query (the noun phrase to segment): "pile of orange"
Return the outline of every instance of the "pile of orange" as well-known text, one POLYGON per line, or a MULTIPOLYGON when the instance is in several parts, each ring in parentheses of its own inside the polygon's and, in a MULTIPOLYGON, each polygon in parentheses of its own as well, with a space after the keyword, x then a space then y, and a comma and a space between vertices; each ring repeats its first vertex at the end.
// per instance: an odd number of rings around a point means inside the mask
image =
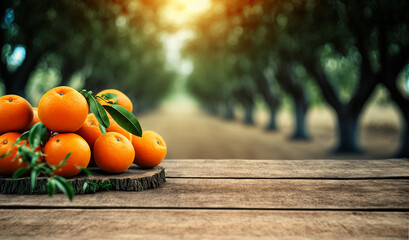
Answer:
MULTIPOLYGON (((45 160, 48 164, 56 166, 70 153, 66 163, 53 173, 65 177, 71 177, 76 175, 81 171, 80 167, 85 168, 93 163, 102 170, 109 173, 120 173, 125 171, 134 163, 143 168, 151 168, 157 166, 165 157, 167 150, 166 144, 159 134, 152 131, 143 132, 142 137, 138 137, 128 132, 117 124, 108 113, 110 121, 110 128, 106 129, 106 136, 101 132, 98 121, 93 113, 89 113, 89 106, 84 96, 73 88, 63 86, 54 88, 43 95, 37 108, 33 108, 28 101, 18 95, 7 95, 0 97, 0 155, 9 154, 5 157, 0 158, 0 175, 11 176, 17 169, 28 166, 21 159, 15 157, 17 153, 17 146, 12 147, 13 144, 23 132, 29 130, 35 123, 42 122, 51 134, 49 140, 37 151, 42 151, 45 155, 45 160)), ((131 100, 124 94, 118 90, 108 89, 97 94, 97 96, 107 93, 117 94, 117 98, 109 100, 122 106, 131 112, 133 108, 131 100)), ((109 104, 100 99, 97 100, 102 104, 109 104)), ((23 141, 19 144, 29 144, 23 141)))

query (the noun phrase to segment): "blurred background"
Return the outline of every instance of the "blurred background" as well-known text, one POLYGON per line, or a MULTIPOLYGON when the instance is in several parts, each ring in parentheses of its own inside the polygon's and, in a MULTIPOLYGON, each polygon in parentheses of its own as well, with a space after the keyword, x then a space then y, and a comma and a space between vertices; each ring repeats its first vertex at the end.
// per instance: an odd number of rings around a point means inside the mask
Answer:
POLYGON ((0 95, 15 94, 25 97, 35 107, 44 92, 58 85, 67 85, 77 89, 87 89, 97 93, 102 89, 113 88, 122 91, 132 100, 135 114, 139 119, 144 130, 154 130, 163 136, 168 146, 168 158, 310 159, 329 158, 355 159, 409 157, 409 1, 405 0, 259 0, 64 0, 54 1, 2 0, 0 4, 1 29, 0 34, 1 59, 0 64, 0 95))

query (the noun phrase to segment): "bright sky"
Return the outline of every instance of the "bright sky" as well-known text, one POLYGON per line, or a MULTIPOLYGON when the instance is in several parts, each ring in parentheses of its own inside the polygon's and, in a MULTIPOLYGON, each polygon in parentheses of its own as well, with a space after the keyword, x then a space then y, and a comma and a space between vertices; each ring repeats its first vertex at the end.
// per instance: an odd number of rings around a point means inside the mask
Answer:
POLYGON ((162 9, 163 20, 167 22, 173 23, 175 25, 182 27, 187 25, 198 15, 206 10, 210 7, 210 0, 170 0, 167 6, 164 6, 162 9))
POLYGON ((163 21, 170 23, 179 29, 177 32, 170 34, 165 34, 161 37, 167 51, 168 66, 180 72, 180 74, 185 76, 191 73, 193 66, 190 60, 182 59, 180 52, 185 40, 192 38, 194 34, 191 29, 191 24, 196 17, 205 11, 210 7, 210 0, 171 0, 168 5, 162 8, 163 21))

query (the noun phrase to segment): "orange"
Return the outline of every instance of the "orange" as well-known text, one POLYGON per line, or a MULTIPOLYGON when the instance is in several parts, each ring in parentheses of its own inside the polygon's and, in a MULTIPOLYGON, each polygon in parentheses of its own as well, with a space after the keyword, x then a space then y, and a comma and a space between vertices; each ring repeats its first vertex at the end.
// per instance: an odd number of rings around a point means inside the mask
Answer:
POLYGON ((41 121, 40 120, 38 116, 38 108, 36 107, 31 108, 33 109, 33 120, 31 124, 30 123, 30 128, 37 123, 41 121))
POLYGON ((1 97, 0 98, 0 134, 7 132, 18 131, 23 131, 27 130, 31 123, 33 119, 33 111, 31 106, 29 102, 23 98, 19 96, 15 95, 6 95, 1 97))
POLYGON ((132 134, 130 133, 119 125, 110 115, 110 114, 107 113, 110 123, 110 128, 107 128, 106 131, 109 132, 115 132, 119 133, 123 135, 130 141, 132 141, 132 134))
POLYGON ((38 107, 38 114, 41 121, 49 130, 56 132, 74 132, 81 128, 82 125, 86 119, 89 111, 88 104, 84 96, 71 87, 61 86, 52 89, 45 93, 40 100, 38 107))
MULTIPOLYGON (((84 140, 86 140, 92 150, 96 140, 101 136, 103 135, 103 134, 99 128, 99 123, 94 114, 90 113, 87 117, 86 121, 83 124, 81 128, 78 131, 74 132, 84 138, 84 140)), ((93 155, 91 151, 91 158, 90 162, 88 166, 96 166, 95 162, 93 159, 93 155)))
MULTIPOLYGON (((27 140, 23 140, 17 145, 13 147, 12 146, 15 142, 21 135, 21 133, 13 132, 9 132, 0 136, 0 156, 7 153, 11 152, 11 154, 4 158, 0 158, 0 175, 4 175, 11 176, 17 169, 29 166, 24 162, 22 161, 21 156, 13 161, 17 153, 18 146, 25 144, 29 147, 27 140)), ((35 150, 36 151, 41 151, 41 146, 35 150)), ((41 156, 39 160, 41 163, 41 156)))
POLYGON ((100 129, 99 128, 99 123, 94 114, 90 113, 87 117, 85 121, 79 130, 74 133, 78 134, 86 140, 90 147, 92 149, 96 140, 101 136, 103 135, 100 129))
MULTIPOLYGON (((102 94, 111 93, 116 94, 117 96, 117 98, 111 99, 109 100, 115 103, 116 100, 118 100, 118 102, 117 104, 125 108, 129 111, 132 112, 133 108, 132 102, 131 101, 125 94, 120 91, 113 89, 107 89, 98 93, 96 96, 101 96, 102 94)), ((99 103, 103 105, 111 105, 104 101, 98 98, 99 103)))
POLYGON ((67 158, 66 164, 62 166, 53 173, 63 177, 71 177, 76 175, 81 171, 76 167, 86 167, 89 163, 91 155, 91 151, 89 146, 87 142, 80 136, 76 134, 72 133, 64 133, 62 134, 58 134, 50 138, 46 144, 44 148, 45 160, 48 164, 56 166, 62 161, 63 161, 67 154, 71 152, 72 153, 68 159, 67 158))
POLYGON ((165 142, 161 136, 157 133, 153 131, 144 131, 141 138, 134 135, 132 139, 132 144, 134 148, 135 152, 135 156, 134 163, 143 168, 151 168, 156 166, 160 164, 166 155, 167 151, 167 147, 165 142))
POLYGON ((120 173, 126 171, 131 165, 133 161, 135 154, 133 147, 131 143, 126 137, 119 133, 115 132, 110 132, 98 138, 94 145, 93 152, 95 161, 97 166, 102 170, 109 173, 120 173))

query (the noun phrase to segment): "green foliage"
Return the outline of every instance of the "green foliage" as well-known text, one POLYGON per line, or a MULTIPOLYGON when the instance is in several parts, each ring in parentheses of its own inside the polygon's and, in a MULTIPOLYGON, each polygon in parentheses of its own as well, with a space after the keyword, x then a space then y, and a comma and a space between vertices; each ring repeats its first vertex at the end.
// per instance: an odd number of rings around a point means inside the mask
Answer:
POLYGON ((93 112, 95 116, 98 121, 103 127, 108 128, 110 127, 110 124, 108 116, 101 104, 95 99, 97 98, 93 96, 92 91, 87 91, 84 89, 79 92, 86 98, 91 110, 91 112, 93 112))
MULTIPOLYGON (((107 88, 125 89, 125 93, 130 97, 134 104, 134 111, 139 112, 157 105, 167 94, 173 85, 176 74, 165 67, 166 61, 166 54, 161 41, 161 36, 158 6, 159 1, 107 1, 101 2, 97 0, 83 1, 72 0, 53 1, 47 0, 39 2, 5 0, 0 3, 0 14, 2 18, 6 9, 12 9, 14 13, 14 20, 9 27, 0 29, 0 43, 10 49, 7 54, 2 52, 1 57, 6 57, 19 45, 24 46, 26 51, 26 59, 30 58, 30 61, 24 61, 22 65, 9 72, 0 71, 0 81, 12 83, 16 76, 24 76, 21 83, 17 86, 21 92, 27 91, 30 101, 35 105, 44 92, 57 85, 72 85, 75 79, 76 84, 75 88, 86 88, 98 91, 107 88), (30 80, 25 88, 25 82, 31 74, 30 80), (31 72, 25 73, 26 69, 31 72)), ((2 61, 7 69, 12 66, 2 61)))
POLYGON ((111 185, 109 181, 110 180, 106 180, 101 183, 98 183, 87 181, 86 180, 83 186, 83 191, 85 192, 89 192, 89 191, 94 193, 98 190, 101 189, 105 189, 103 190, 109 191, 109 188, 111 185))
MULTIPOLYGON (((341 104, 348 104, 362 87, 370 81, 372 76, 365 76, 363 60, 368 54, 371 70, 378 73, 382 67, 381 58, 382 54, 389 54, 392 60, 399 52, 407 47, 409 39, 408 15, 403 12, 409 6, 407 1, 396 1, 392 4, 386 0, 369 1, 294 1, 290 0, 280 1, 228 1, 213 1, 209 10, 195 22, 194 28, 195 34, 184 50, 184 54, 194 62, 194 71, 188 81, 189 90, 201 101, 207 103, 211 98, 218 103, 223 102, 223 95, 232 98, 235 92, 243 88, 251 88, 258 76, 267 70, 272 70, 276 76, 281 67, 293 66, 293 74, 299 79, 294 83, 303 89, 316 105, 324 99, 320 93, 328 93, 328 89, 317 83, 315 76, 311 76, 311 64, 321 67, 328 78, 329 85, 333 88, 335 96, 341 104), (307 69, 300 74, 299 67, 307 69), (387 45, 382 46, 382 37, 387 45)), ((270 91, 281 91, 292 80, 287 79, 270 91)), ((277 76, 270 80, 273 86, 277 76)))
POLYGON ((110 93, 104 93, 106 94, 102 94, 101 97, 97 96, 95 97, 100 98, 105 101, 111 104, 116 104, 118 103, 118 99, 115 101, 117 102, 113 102, 109 100, 112 99, 117 98, 117 96, 116 94, 110 93))
POLYGON ((350 101, 350 100, 355 92, 358 81, 359 73, 359 53, 357 53, 356 49, 352 48, 344 55, 341 54, 335 50, 331 45, 327 44, 328 45, 323 46, 319 52, 322 66, 327 74, 332 85, 337 91, 340 98, 344 103, 350 101))
POLYGON ((136 117, 130 112, 125 108, 119 105, 115 105, 108 106, 110 105, 105 105, 103 106, 116 122, 122 127, 126 130, 134 135, 141 137, 142 137, 142 130, 140 125, 136 117))
POLYGON ((92 175, 92 173, 90 172, 91 171, 86 168, 82 167, 75 166, 82 171, 89 177, 93 176, 92 175))
POLYGON ((115 121, 122 127, 129 132, 137 136, 142 136, 142 130, 138 120, 134 115, 125 108, 115 103, 111 106, 107 105, 102 106, 96 99, 99 98, 108 103, 112 103, 110 99, 118 97, 114 94, 103 94, 102 97, 97 97, 92 94, 92 91, 87 91, 84 89, 80 91, 87 100, 92 112, 93 112, 99 123, 99 127, 104 135, 106 134, 105 128, 109 128, 110 124, 108 116, 106 112, 107 111, 115 121))
MULTIPOLYGON (((30 188, 32 192, 35 188, 37 179, 40 175, 48 178, 46 184, 48 193, 50 197, 56 192, 57 188, 66 195, 70 201, 72 201, 74 194, 72 186, 65 178, 56 175, 52 173, 65 164, 71 153, 67 154, 65 158, 56 166, 50 165, 45 162, 40 163, 39 158, 46 155, 36 150, 41 144, 42 139, 46 139, 47 130, 43 124, 39 122, 21 136, 14 144, 18 144, 22 141, 28 139, 30 147, 23 144, 18 147, 18 152, 13 160, 14 162, 20 157, 29 166, 19 169, 14 172, 12 178, 15 179, 25 175, 30 170, 30 188)), ((5 156, 1 156, 2 159, 5 156)))
POLYGON ((106 135, 106 129, 102 124, 98 124, 99 128, 103 135, 106 135))
MULTIPOLYGON (((59 176, 54 176, 53 179, 53 183, 55 183, 55 186, 68 197, 70 201, 72 201, 74 196, 74 193, 73 188, 71 183, 67 181, 68 180, 64 178, 59 176)), ((48 193, 52 196, 53 192, 52 194, 48 193)), ((48 181, 50 181, 49 179, 48 181)))
POLYGON ((30 129, 28 136, 28 141, 32 149, 35 149, 39 147, 42 141, 45 142, 47 135, 47 130, 41 122, 37 123, 30 129))
MULTIPOLYGON (((71 153, 67 154, 65 158, 56 166, 50 165, 45 162, 40 162, 39 159, 46 155, 37 150, 41 143, 45 143, 48 139, 47 138, 48 131, 44 125, 40 122, 33 126, 30 130, 22 134, 13 145, 13 147, 23 142, 24 143, 18 146, 16 156, 12 161, 17 161, 21 156, 21 161, 23 161, 29 166, 19 169, 14 172, 12 178, 15 179, 25 175, 30 170, 30 188, 32 192, 36 185, 37 178, 41 175, 47 177, 47 190, 50 197, 56 192, 56 188, 62 192, 72 201, 74 195, 71 183, 64 178, 56 175, 53 172, 65 164, 71 153), (29 145, 27 147, 24 141, 28 141, 29 145)), ((5 156, 1 156, 2 159, 5 156)))

